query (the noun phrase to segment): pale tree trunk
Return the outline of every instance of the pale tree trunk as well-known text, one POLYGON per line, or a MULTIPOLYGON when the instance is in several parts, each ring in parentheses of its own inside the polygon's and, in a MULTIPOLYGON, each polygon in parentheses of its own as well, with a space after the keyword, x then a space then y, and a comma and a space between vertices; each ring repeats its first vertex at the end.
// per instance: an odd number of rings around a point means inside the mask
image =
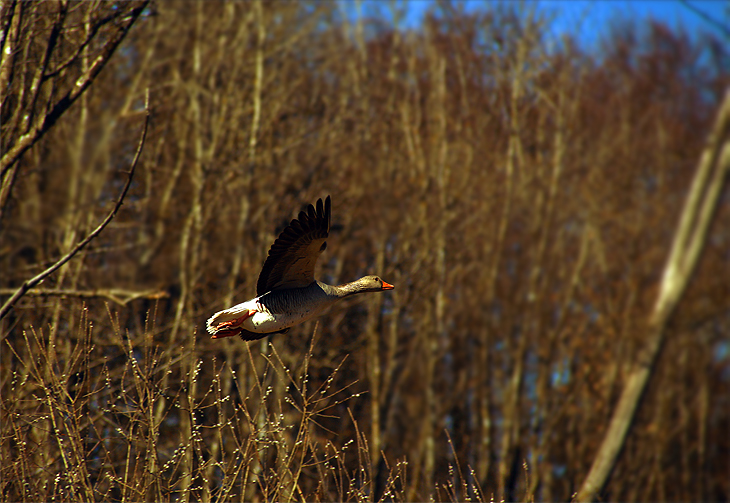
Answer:
POLYGON ((436 260, 435 269, 436 286, 435 301, 435 328, 429 332, 433 335, 427 346, 428 362, 428 381, 426 409, 427 420, 429 424, 427 430, 429 434, 426 438, 426 447, 424 470, 425 474, 424 481, 427 490, 433 490, 436 450, 434 428, 441 414, 435 396, 433 379, 436 372, 436 364, 440 351, 441 343, 446 335, 446 288, 447 280, 446 261, 446 233, 449 223, 449 211, 447 203, 450 172, 447 160, 448 156, 446 105, 446 60, 442 55, 435 53, 433 63, 438 71, 434 72, 437 79, 435 101, 436 123, 436 139, 437 149, 435 158, 431 158, 435 164, 435 179, 438 190, 438 218, 436 226, 435 245, 436 260))
MULTIPOLYGON (((233 236, 235 250, 229 276, 224 306, 233 305, 237 289, 236 283, 246 254, 243 236, 245 226, 249 223, 249 212, 250 204, 248 196, 251 172, 254 168, 257 159, 256 150, 261 110, 261 101, 263 74, 263 45, 265 38, 265 29, 261 1, 254 3, 254 9, 257 31, 257 40, 253 103, 253 114, 249 142, 249 164, 243 177, 243 189, 239 200, 241 205, 236 230, 233 236)), ((230 40, 223 34, 220 38, 219 48, 221 52, 231 47, 245 47, 245 41, 249 33, 250 23, 247 17, 246 21, 241 23, 234 39, 230 40)), ((227 362, 242 361, 240 348, 236 345, 227 344, 223 349, 227 362)), ((238 50, 231 63, 232 75, 228 78, 233 82, 240 71, 241 64, 246 59, 238 50)), ((222 449, 222 440, 219 427, 219 434, 210 445, 211 459, 217 459, 222 449)), ((232 20, 236 19, 235 3, 226 4, 226 15, 232 20)), ((223 386, 223 396, 228 396, 231 390, 232 379, 225 379, 223 386)), ((213 480, 215 463, 208 463, 206 470, 206 479, 213 480)), ((229 100, 223 100, 219 115, 224 117, 229 100)), ((238 376, 245 380, 247 368, 241 364, 238 376)), ((225 406, 220 408, 223 416, 219 418, 219 424, 226 424, 225 406)), ((227 62, 218 62, 219 66, 227 62)), ((232 92, 229 88, 225 92, 232 92)))
MULTIPOLYGON (((88 123, 88 94, 84 93, 80 99, 80 115, 76 128, 74 141, 69 145, 72 172, 69 179, 66 214, 66 227, 61 247, 62 253, 66 253, 72 249, 77 240, 80 222, 83 188, 84 181, 88 180, 88 176, 84 176, 84 170, 83 161, 88 123)), ((54 302, 54 308, 50 325, 49 352, 52 365, 56 360, 56 352, 57 348, 56 339, 62 306, 66 300, 58 297, 54 302)), ((67 275, 71 272, 72 263, 67 263, 59 269, 57 279, 57 287, 62 288, 67 275)), ((83 49, 80 61, 82 72, 87 72, 89 63, 89 50, 88 46, 83 49)), ((70 340, 62 340, 60 349, 65 353, 68 348, 70 340)), ((89 29, 89 12, 87 12, 85 26, 87 33, 89 29)), ((82 260, 76 261, 80 265, 82 260)))
MULTIPOLYGON (((494 300, 494 289, 496 285, 496 278, 499 273, 499 260, 509 221, 515 178, 516 164, 520 156, 521 149, 519 103, 522 96, 525 76, 523 68, 527 55, 527 40, 523 40, 518 46, 516 60, 512 66, 510 105, 510 134, 506 162, 507 194, 507 200, 498 231, 498 243, 500 247, 495 250, 495 264, 492 271, 489 300, 494 300)), ((510 454, 516 441, 519 422, 518 410, 522 385, 523 366, 527 341, 526 334, 519 334, 520 339, 513 358, 514 364, 510 381, 508 396, 503 406, 504 425, 502 431, 502 440, 500 448, 498 467, 498 499, 505 500, 506 484, 513 461, 510 454)))
POLYGON ((705 150, 702 155, 688 195, 663 273, 657 298, 646 326, 647 332, 644 345, 640 348, 608 427, 590 470, 575 498, 579 502, 594 500, 605 484, 623 447, 640 400, 653 371, 655 362, 665 337, 665 328, 688 284, 706 240, 708 230, 717 206, 726 175, 730 169, 730 90, 725 96, 705 150))
MULTIPOLYGON (((189 317, 189 312, 192 306, 191 296, 195 283, 199 253, 198 245, 202 223, 202 194, 204 183, 203 161, 201 95, 199 87, 195 85, 189 97, 190 104, 189 117, 192 122, 192 137, 194 156, 191 173, 193 192, 190 208, 181 238, 179 276, 181 292, 178 301, 174 322, 169 341, 173 346, 178 344, 178 334, 181 328, 190 329, 190 323, 182 321, 189 317)), ((189 389, 187 396, 187 413, 181 414, 181 433, 183 441, 189 441, 183 460, 183 472, 181 483, 182 501, 189 502, 193 467, 193 443, 192 439, 194 423, 193 411, 195 396, 194 382, 188 383, 189 389)), ((198 3, 196 14, 196 36, 192 51, 194 80, 200 81, 202 61, 202 32, 204 28, 204 19, 202 3, 198 3)), ((191 375, 196 362, 192 351, 184 364, 191 375)), ((182 337, 192 337, 194 342, 194 334, 187 334, 187 329, 182 337)))
MULTIPOLYGON (((547 202, 534 214, 540 239, 537 247, 536 258, 533 262, 528 293, 530 304, 535 299, 544 299, 549 295, 546 291, 546 274, 550 268, 548 246, 557 246, 560 240, 566 240, 563 233, 556 232, 554 224, 561 178, 564 169, 567 148, 566 129, 579 97, 573 96, 573 101, 568 105, 568 76, 564 70, 559 77, 557 103, 553 103, 549 98, 543 97, 555 121, 555 128, 553 140, 553 156, 549 163, 550 171, 543 176, 549 179, 547 202)), ((532 320, 535 337, 546 338, 548 351, 539 367, 536 388, 537 409, 532 422, 543 424, 543 431, 535 441, 534 462, 529 482, 528 495, 534 497, 540 481, 551 475, 551 467, 545 452, 545 444, 551 437, 551 422, 548 397, 549 393, 548 385, 554 359, 554 352, 560 332, 563 319, 569 308, 586 254, 588 232, 581 241, 579 257, 575 264, 569 263, 561 266, 564 275, 571 273, 571 279, 559 313, 559 318, 552 327, 545 327, 538 305, 532 311, 532 320)), ((545 133, 545 121, 540 121, 538 136, 545 133)), ((549 488, 547 481, 544 487, 549 488)))
MULTIPOLYGON (((370 414, 371 422, 370 426, 371 432, 369 445, 371 478, 376 477, 378 464, 380 460, 382 425, 381 427, 382 386, 382 363, 380 357, 380 343, 381 331, 377 329, 381 316, 384 295, 372 295, 368 300, 368 317, 365 330, 367 341, 368 378, 371 407, 370 414)), ((384 244, 382 240, 377 240, 376 270, 382 271, 384 263, 384 244)), ((368 497, 371 502, 374 495, 371 490, 368 497)))
MULTIPOLYGON (((266 35, 266 28, 261 0, 256 0, 253 5, 254 19, 256 34, 256 47, 254 75, 254 86, 252 98, 253 117, 251 119, 248 148, 249 160, 249 166, 244 176, 244 193, 250 183, 250 173, 254 169, 257 158, 257 152, 258 138, 261 118, 264 71, 264 47, 266 35)), ((227 299, 227 304, 232 303, 235 279, 239 274, 244 252, 242 237, 244 229, 249 220, 250 206, 248 198, 242 198, 238 221, 236 238, 240 243, 232 265, 231 276, 229 280, 229 293, 227 299)), ((254 497, 257 486, 257 482, 262 470, 260 459, 265 457, 266 452, 264 447, 259 447, 258 455, 254 457, 253 464, 246 486, 246 499, 250 500, 254 497)), ((263 440, 263 434, 268 416, 266 404, 262 397, 261 410, 257 417, 257 421, 259 440, 263 440)), ((259 343, 262 355, 267 353, 268 339, 264 338, 259 343)), ((281 396, 280 382, 277 388, 277 396, 281 396)), ((253 378, 257 379, 254 371, 253 378)), ((243 377, 247 374, 239 374, 243 377)))
MULTIPOLYGON (((508 224, 511 218, 514 195, 515 149, 515 144, 517 140, 514 135, 517 127, 516 106, 521 89, 522 79, 521 74, 517 74, 512 85, 511 114, 512 133, 509 139, 505 165, 504 203, 501 208, 496 237, 490 241, 494 244, 483 252, 484 257, 492 257, 488 268, 485 301, 485 305, 491 307, 496 295, 496 285, 500 270, 503 250, 508 224)), ((489 384, 491 379, 489 369, 491 368, 490 353, 492 342, 492 329, 487 322, 483 331, 480 343, 481 347, 479 354, 479 381, 482 386, 479 400, 480 420, 479 432, 481 451, 477 471, 479 480, 485 483, 489 473, 491 461, 492 439, 491 388, 489 384)))
POLYGON ((253 4, 255 15, 256 43, 254 85, 252 100, 253 116, 251 120, 248 149, 248 161, 249 165, 243 176, 243 188, 241 193, 239 217, 237 223, 235 238, 237 244, 229 277, 228 292, 225 301, 226 305, 232 305, 235 292, 235 284, 240 271, 245 251, 244 242, 242 238, 244 229, 249 220, 250 204, 248 197, 251 173, 255 168, 258 159, 257 154, 258 137, 261 119, 263 82, 264 76, 264 45, 266 37, 266 26, 263 14, 262 2, 258 0, 253 4))

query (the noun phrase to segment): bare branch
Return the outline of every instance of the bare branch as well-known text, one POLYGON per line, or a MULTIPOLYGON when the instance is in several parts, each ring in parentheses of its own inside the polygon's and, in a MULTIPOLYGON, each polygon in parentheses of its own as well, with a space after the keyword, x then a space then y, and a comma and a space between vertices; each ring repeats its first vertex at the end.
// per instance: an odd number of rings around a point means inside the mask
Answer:
POLYGON ((691 4, 688 0, 680 0, 682 5, 705 21, 709 23, 714 27, 723 33, 726 38, 730 38, 730 29, 722 21, 715 18, 711 16, 706 12, 702 10, 695 5, 691 4))
POLYGON ((18 300, 30 289, 38 284, 70 260, 91 241, 98 236, 115 216, 120 208, 132 181, 135 170, 145 142, 149 120, 149 91, 147 91, 145 102, 145 119, 142 133, 125 185, 118 198, 114 207, 107 217, 82 241, 76 245, 73 249, 51 266, 39 274, 23 283, 0 309, 0 320, 4 317, 18 300))
MULTIPOLYGON (((109 289, 78 290, 74 289, 49 289, 33 288, 26 291, 25 296, 44 297, 64 297, 87 298, 105 298, 121 305, 125 305, 133 300, 142 298, 152 300, 166 298, 170 297, 167 292, 155 289, 140 291, 113 288, 109 289)), ((0 295, 11 295, 15 293, 16 289, 4 288, 0 288, 0 295)))

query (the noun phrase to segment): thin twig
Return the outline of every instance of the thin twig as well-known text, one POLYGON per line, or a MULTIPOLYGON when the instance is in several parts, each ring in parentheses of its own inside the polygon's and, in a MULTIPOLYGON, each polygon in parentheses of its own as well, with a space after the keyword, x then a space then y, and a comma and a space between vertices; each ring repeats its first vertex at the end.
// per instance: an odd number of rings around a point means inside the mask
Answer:
POLYGON ((144 145, 148 128, 149 118, 149 90, 147 90, 145 100, 145 119, 142 133, 125 185, 118 198, 114 207, 107 217, 82 241, 76 245, 73 249, 51 266, 34 277, 24 282, 5 303, 0 310, 0 320, 4 317, 18 300, 30 289, 34 287, 69 261, 90 242, 99 235, 115 216, 120 208, 131 184, 136 167, 144 145))
MULTIPOLYGON (((78 289, 53 289, 31 288, 25 292, 25 296, 48 297, 62 297, 89 298, 106 298, 120 305, 125 305, 131 301, 141 298, 150 299, 155 299, 168 298, 169 294, 167 292, 155 289, 142 291, 119 289, 114 288, 108 289, 76 290, 78 289)), ((11 288, 0 288, 0 296, 11 295, 17 291, 11 288)))

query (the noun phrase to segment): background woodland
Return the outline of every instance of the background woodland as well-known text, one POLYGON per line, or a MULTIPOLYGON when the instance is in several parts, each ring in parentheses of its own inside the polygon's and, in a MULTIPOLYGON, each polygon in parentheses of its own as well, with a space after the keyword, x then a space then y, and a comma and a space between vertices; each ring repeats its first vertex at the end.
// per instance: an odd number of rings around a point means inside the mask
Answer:
MULTIPOLYGON (((351 18, 334 2, 229 2, 79 3, 6 1, 2 8, 2 189, 0 197, 0 301, 66 253, 102 221, 125 183, 145 119, 145 91, 149 88, 150 126, 132 185, 117 216, 91 244, 18 301, 1 323, 0 497, 3 501, 278 500, 571 500, 586 477, 641 346, 680 213, 729 79, 728 39, 690 38, 660 25, 607 27, 599 53, 586 53, 570 38, 555 39, 546 20, 515 2, 464 13, 458 3, 439 2, 418 28, 404 28, 402 4, 381 4, 388 15, 351 18), (334 225, 317 277, 333 284, 376 273, 397 287, 393 292, 345 301, 315 321, 261 342, 211 341, 203 325, 213 312, 253 296, 258 273, 273 238, 303 206, 331 193, 334 225)), ((666 326, 663 342, 625 444, 599 499, 618 501, 728 501, 730 495, 730 193, 726 184, 692 281, 666 326)))

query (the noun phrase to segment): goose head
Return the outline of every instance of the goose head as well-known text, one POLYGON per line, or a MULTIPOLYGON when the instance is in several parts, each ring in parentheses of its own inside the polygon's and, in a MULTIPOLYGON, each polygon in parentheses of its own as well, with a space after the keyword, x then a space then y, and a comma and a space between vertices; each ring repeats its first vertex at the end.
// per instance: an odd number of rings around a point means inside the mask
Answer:
POLYGON ((393 290, 395 286, 386 282, 379 277, 375 275, 370 275, 362 278, 354 282, 354 283, 358 285, 359 291, 364 292, 375 292, 389 290, 393 290))
POLYGON ((344 297, 361 293, 386 291, 394 289, 394 286, 384 281, 380 277, 373 275, 369 275, 352 282, 334 287, 326 286, 333 294, 339 297, 344 297))

